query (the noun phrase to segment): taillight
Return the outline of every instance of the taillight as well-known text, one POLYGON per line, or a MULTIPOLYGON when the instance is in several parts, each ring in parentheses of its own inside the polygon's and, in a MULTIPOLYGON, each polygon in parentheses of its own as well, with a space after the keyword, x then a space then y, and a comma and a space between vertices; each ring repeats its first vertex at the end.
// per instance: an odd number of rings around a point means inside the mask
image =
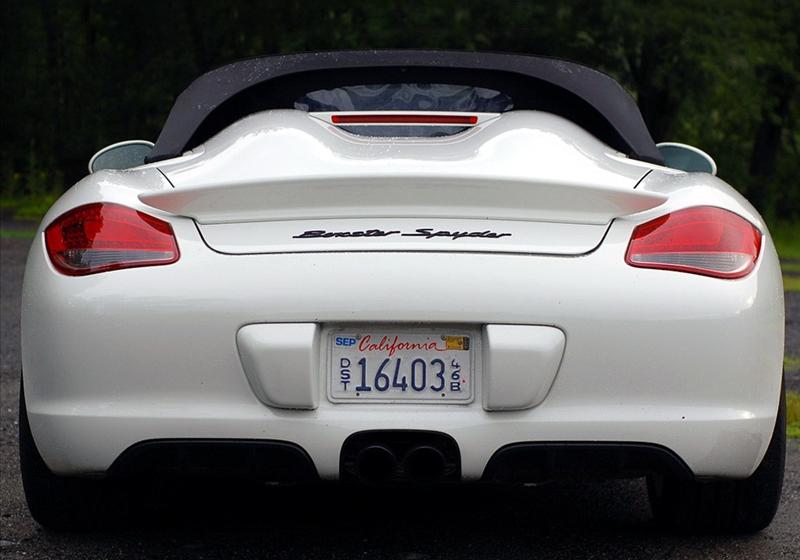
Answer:
POLYGON ((762 234, 755 226, 735 213, 720 208, 703 206, 685 209, 655 219, 635 228, 626 254, 626 261, 630 266, 688 272, 720 278, 732 279, 744 277, 753 270, 760 251, 762 234))
POLYGON ((48 254, 55 268, 67 275, 85 275, 118 269, 175 263, 179 258, 179 252, 172 228, 169 223, 125 206, 107 203, 95 203, 72 209, 59 217, 45 229, 45 241, 48 254))

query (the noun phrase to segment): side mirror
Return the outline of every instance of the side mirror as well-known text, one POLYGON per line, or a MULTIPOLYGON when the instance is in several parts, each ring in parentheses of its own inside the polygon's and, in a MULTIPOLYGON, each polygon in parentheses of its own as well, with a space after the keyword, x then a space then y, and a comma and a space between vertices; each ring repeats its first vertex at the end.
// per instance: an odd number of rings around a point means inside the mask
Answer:
POLYGON ((685 144, 673 142, 662 142, 657 145, 667 167, 689 172, 703 172, 716 175, 717 171, 717 166, 713 158, 705 152, 695 147, 685 144))
POLYGON ((144 140, 129 140, 110 145, 100 150, 93 155, 88 164, 89 172, 92 173, 99 170, 108 169, 126 169, 144 164, 145 158, 150 152, 154 145, 152 142, 144 140))

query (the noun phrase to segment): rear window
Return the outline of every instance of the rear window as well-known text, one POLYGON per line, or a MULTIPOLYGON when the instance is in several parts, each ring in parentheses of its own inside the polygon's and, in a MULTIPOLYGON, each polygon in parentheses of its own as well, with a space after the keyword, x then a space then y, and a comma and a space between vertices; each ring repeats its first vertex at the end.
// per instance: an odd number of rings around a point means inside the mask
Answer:
POLYGON ((382 111, 380 110, 487 112, 497 113, 511 110, 514 104, 508 95, 492 89, 461 85, 424 83, 402 83, 398 84, 378 84, 345 86, 332 89, 322 89, 309 92, 295 101, 293 108, 311 112, 359 111, 382 111))
MULTIPOLYGON (((501 113, 513 109, 513 101, 509 95, 493 89, 461 85, 429 83, 395 83, 391 84, 372 84, 345 86, 329 89, 314 90, 303 95, 294 102, 295 109, 311 112, 369 111, 447 111, 501 113)), ((389 126, 347 126, 342 129, 355 134, 384 137, 428 137, 452 135, 466 129, 458 126, 410 126, 393 125, 389 126)))

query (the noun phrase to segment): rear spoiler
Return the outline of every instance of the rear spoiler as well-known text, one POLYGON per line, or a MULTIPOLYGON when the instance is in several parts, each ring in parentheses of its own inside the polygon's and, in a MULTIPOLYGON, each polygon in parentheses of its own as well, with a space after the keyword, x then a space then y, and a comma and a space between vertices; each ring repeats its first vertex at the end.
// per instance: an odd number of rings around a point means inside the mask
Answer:
POLYGON ((177 189, 139 195, 140 200, 150 206, 172 214, 190 217, 202 223, 314 219, 384 217, 446 217, 471 219, 522 220, 593 224, 606 224, 613 218, 646 210, 661 205, 666 199, 665 195, 640 189, 545 183, 468 175, 433 176, 408 174, 404 176, 360 173, 327 178, 312 177, 289 180, 269 180, 248 184, 224 184, 177 189))

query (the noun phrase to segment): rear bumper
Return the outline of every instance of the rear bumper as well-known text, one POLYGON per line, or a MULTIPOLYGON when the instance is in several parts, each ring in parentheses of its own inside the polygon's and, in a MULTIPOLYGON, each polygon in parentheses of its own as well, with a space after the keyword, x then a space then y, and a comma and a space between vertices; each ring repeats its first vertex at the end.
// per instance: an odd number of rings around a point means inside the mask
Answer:
POLYGON ((347 438, 355 433, 368 430, 426 430, 446 433, 457 442, 460 452, 462 479, 481 480, 493 455, 504 447, 523 442, 640 442, 665 447, 682 459, 696 476, 745 477, 754 470, 761 458, 761 443, 767 444, 775 420, 774 416, 742 418, 744 411, 729 410, 727 418, 722 410, 693 411, 694 420, 686 421, 687 408, 642 409, 638 416, 632 407, 620 406, 616 412, 599 407, 588 407, 578 413, 570 408, 535 409, 525 413, 481 413, 474 407, 459 411, 404 407, 382 410, 284 412, 279 415, 263 409, 263 404, 248 405, 211 409, 207 406, 172 405, 172 414, 165 408, 136 405, 134 409, 96 415, 79 415, 67 410, 44 413, 28 411, 37 445, 50 468, 59 474, 99 474, 105 472, 129 446, 155 438, 180 438, 265 439, 291 442, 307 452, 320 476, 326 479, 339 479, 341 448, 347 438))
POLYGON ((104 473, 132 444, 155 439, 217 438, 285 441, 304 449, 321 478, 338 479, 341 447, 347 437, 358 431, 411 429, 444 432, 459 444, 463 480, 481 479, 492 456, 502 447, 521 442, 635 442, 661 446, 676 454, 696 476, 747 477, 757 467, 768 444, 775 421, 781 377, 783 345, 782 285, 774 249, 768 240, 756 271, 740 281, 722 281, 693 275, 627 267, 622 260, 633 223, 616 220, 601 247, 586 256, 565 258, 525 255, 386 253, 336 253, 232 256, 214 253, 204 245, 191 221, 175 219, 174 226, 181 243, 182 260, 168 267, 142 268, 71 279, 54 273, 44 255, 40 238, 34 242, 26 273, 23 308, 23 360, 26 396, 33 435, 44 459, 53 472, 78 475, 104 473), (240 361, 235 335, 244 325, 260 323, 383 324, 455 324, 477 329, 489 323, 556 326, 567 338, 562 362, 544 401, 529 409, 510 411, 485 411, 479 371, 475 399, 470 405, 396 405, 331 403, 325 392, 325 371, 316 371, 320 398, 316 410, 285 410, 266 405, 256 396, 240 361))

